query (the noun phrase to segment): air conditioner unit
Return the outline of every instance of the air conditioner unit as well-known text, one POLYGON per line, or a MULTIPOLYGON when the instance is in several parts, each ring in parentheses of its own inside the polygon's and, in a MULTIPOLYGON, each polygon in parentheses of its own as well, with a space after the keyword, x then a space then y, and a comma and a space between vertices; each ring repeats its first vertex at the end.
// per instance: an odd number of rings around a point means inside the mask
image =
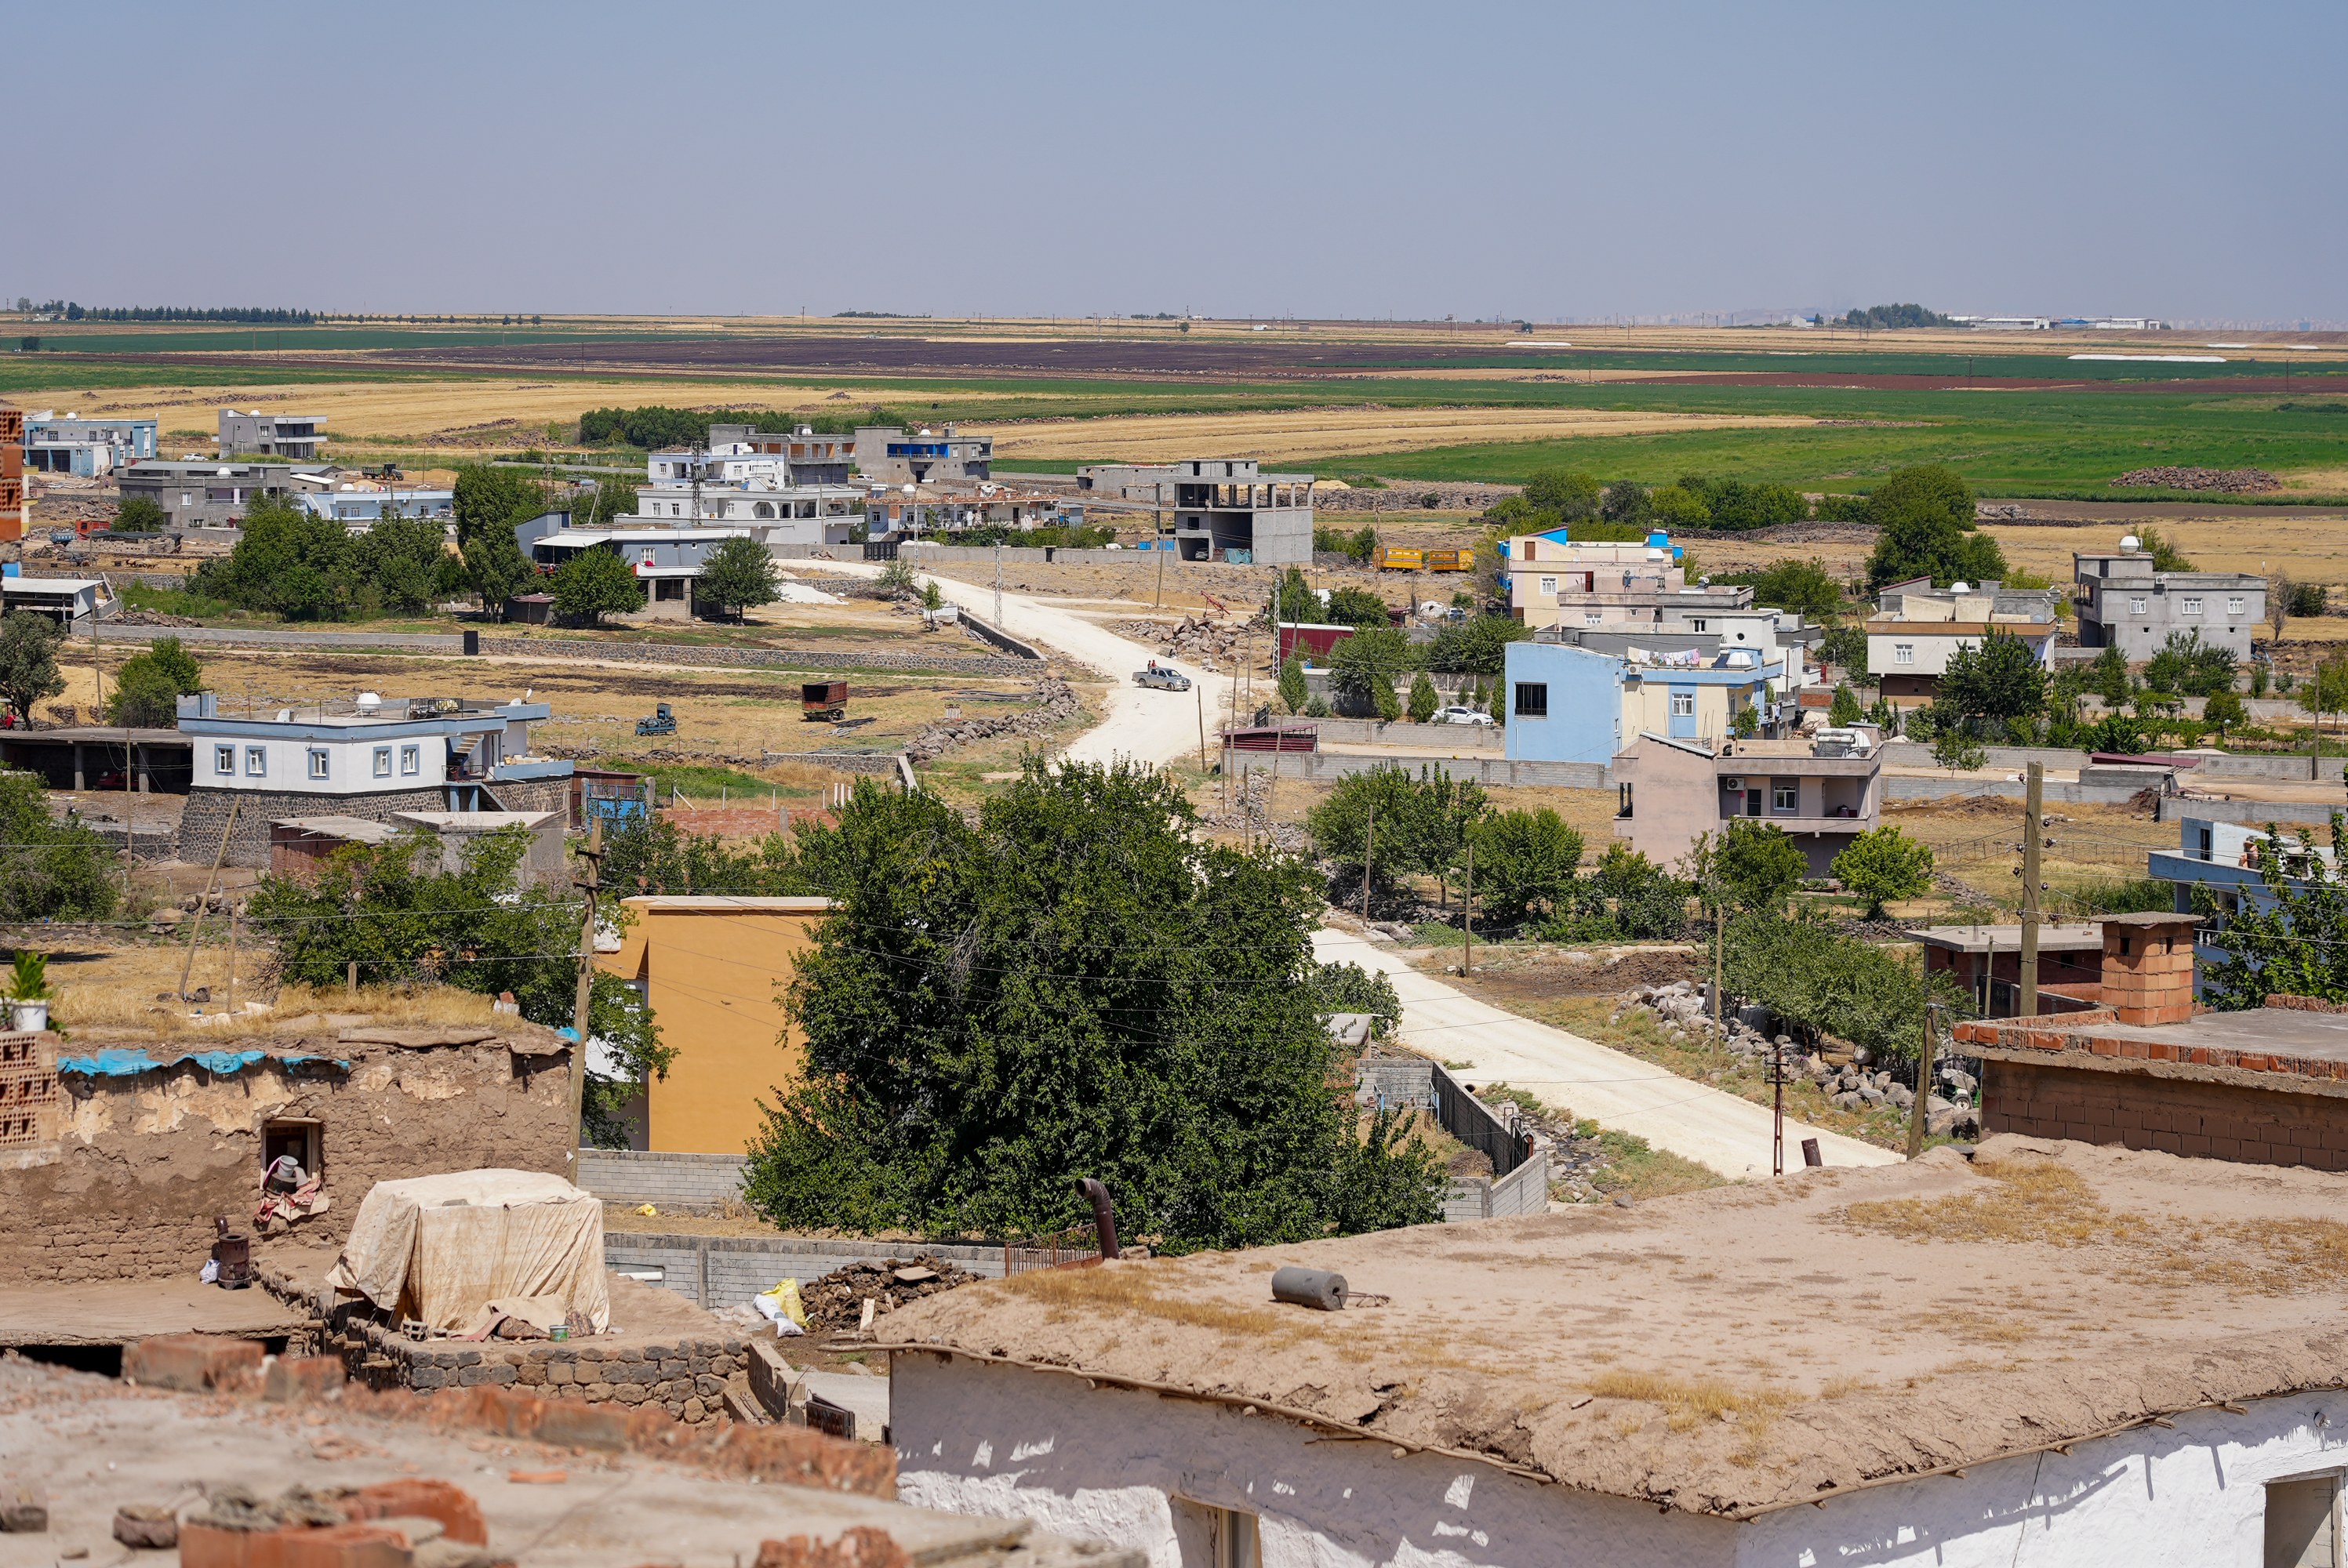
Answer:
POLYGON ((1744 782, 1741 777, 1735 776, 1724 777, 1722 788, 1730 792, 1741 792, 1744 787, 1744 782))

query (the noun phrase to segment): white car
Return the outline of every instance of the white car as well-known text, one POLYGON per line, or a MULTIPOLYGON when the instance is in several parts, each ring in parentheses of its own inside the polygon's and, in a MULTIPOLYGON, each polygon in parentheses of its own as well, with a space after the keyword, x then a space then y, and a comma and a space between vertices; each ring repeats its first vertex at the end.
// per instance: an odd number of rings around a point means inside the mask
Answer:
POLYGON ((1439 708, 1429 722, 1436 723, 1490 727, 1494 722, 1489 713, 1467 705, 1456 704, 1439 708))

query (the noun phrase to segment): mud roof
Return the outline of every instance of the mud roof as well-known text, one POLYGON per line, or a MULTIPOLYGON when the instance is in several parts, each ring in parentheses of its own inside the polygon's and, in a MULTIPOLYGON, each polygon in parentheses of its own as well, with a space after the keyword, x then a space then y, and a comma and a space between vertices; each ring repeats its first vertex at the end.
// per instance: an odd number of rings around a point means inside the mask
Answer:
POLYGON ((2348 1327, 2348 1233, 2333 1218, 2348 1200, 2348 1177, 1999 1135, 1969 1159, 1947 1147, 1909 1164, 1814 1172, 1638 1204, 1017 1276, 934 1296, 881 1320, 881 1341, 1235 1405, 1317 1429, 1479 1460, 1511 1471, 1692 1512, 1739 1518, 2018 1455, 2209 1407, 2341 1385, 2340 1333, 2348 1327), (1288 1263, 1333 1270, 1392 1303, 1325 1313, 1272 1303, 1270 1275, 1288 1263))

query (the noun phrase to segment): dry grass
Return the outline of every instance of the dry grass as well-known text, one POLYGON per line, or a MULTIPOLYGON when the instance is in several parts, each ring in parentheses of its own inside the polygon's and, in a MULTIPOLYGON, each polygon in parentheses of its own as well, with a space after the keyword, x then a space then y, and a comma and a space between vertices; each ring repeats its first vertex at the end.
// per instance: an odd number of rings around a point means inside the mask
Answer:
POLYGON ((49 976, 57 995, 52 1006, 53 1021, 66 1031, 126 1030, 168 1036, 217 1034, 228 1030, 266 1031, 283 1020, 311 1014, 362 1015, 386 1025, 435 1024, 494 1025, 503 1021, 488 996, 449 988, 396 989, 361 987, 355 998, 340 988, 279 987, 270 974, 270 955, 246 937, 235 959, 236 1022, 228 1022, 230 958, 225 921, 208 918, 191 967, 186 939, 100 949, 73 948, 52 952, 49 976), (190 994, 208 989, 209 999, 195 1004, 177 1001, 183 970, 190 994))
POLYGON ((2034 1155, 1996 1162, 1976 1161, 1972 1170, 1993 1182, 1992 1190, 1931 1199, 1917 1198, 1851 1204, 1842 1214, 1848 1224, 1909 1240, 1929 1242, 1989 1242, 2079 1246, 2130 1242, 2143 1235, 2144 1221, 2137 1215, 2107 1210, 2085 1179, 2059 1162, 2034 1155))
POLYGON ((1359 408, 1220 415, 1139 415, 1019 424, 990 428, 998 461, 1076 458, 1097 461, 1169 461, 1206 450, 1278 462, 1397 452, 1490 442, 1612 436, 1638 436, 1728 428, 1789 428, 1813 425, 1808 417, 1684 415, 1585 409, 1359 408))
POLYGON ((1036 1271, 1012 1276, 1003 1286, 1011 1293, 1067 1310, 1065 1316, 1073 1320, 1076 1308, 1110 1308, 1163 1321, 1241 1334, 1264 1335, 1296 1327, 1293 1322, 1265 1307, 1245 1307, 1192 1295, 1162 1295, 1148 1264, 1125 1263, 1113 1266, 1036 1271))
MULTIPOLYGON (((1685 1432, 1708 1419, 1739 1427, 1745 1440, 1730 1456, 1733 1462, 1748 1466, 1759 1460, 1768 1427, 1787 1401, 1786 1396, 1774 1390, 1746 1391, 1716 1379, 1684 1379, 1655 1373, 1623 1370, 1604 1372, 1583 1385, 1595 1397, 1657 1406, 1662 1409, 1668 1431, 1685 1432)), ((1626 1436, 1644 1423, 1626 1419, 1617 1427, 1626 1436)))

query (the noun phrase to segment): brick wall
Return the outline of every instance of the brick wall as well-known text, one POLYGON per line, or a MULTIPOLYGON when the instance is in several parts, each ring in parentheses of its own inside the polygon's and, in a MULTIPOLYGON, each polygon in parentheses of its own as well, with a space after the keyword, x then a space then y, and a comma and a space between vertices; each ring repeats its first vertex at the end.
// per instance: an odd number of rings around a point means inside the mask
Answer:
POLYGON ((2004 1132, 2248 1163, 2348 1171, 2348 1102, 2338 1097, 2127 1072, 1991 1060, 1984 1062, 1982 1122, 1986 1133, 2004 1132))
POLYGON ((569 1173, 569 1056, 522 1056, 499 1042, 427 1049, 338 1046, 334 1040, 203 1040, 204 1047, 324 1052, 350 1061, 349 1071, 263 1061, 225 1075, 188 1061, 129 1078, 61 1075, 57 1142, 36 1152, 15 1153, 0 1176, 0 1279, 54 1282, 169 1277, 192 1280, 210 1255, 216 1215, 248 1235, 261 1191, 263 1124, 273 1119, 318 1120, 329 1211, 299 1222, 296 1236, 315 1245, 338 1245, 376 1181, 489 1166, 569 1173))

